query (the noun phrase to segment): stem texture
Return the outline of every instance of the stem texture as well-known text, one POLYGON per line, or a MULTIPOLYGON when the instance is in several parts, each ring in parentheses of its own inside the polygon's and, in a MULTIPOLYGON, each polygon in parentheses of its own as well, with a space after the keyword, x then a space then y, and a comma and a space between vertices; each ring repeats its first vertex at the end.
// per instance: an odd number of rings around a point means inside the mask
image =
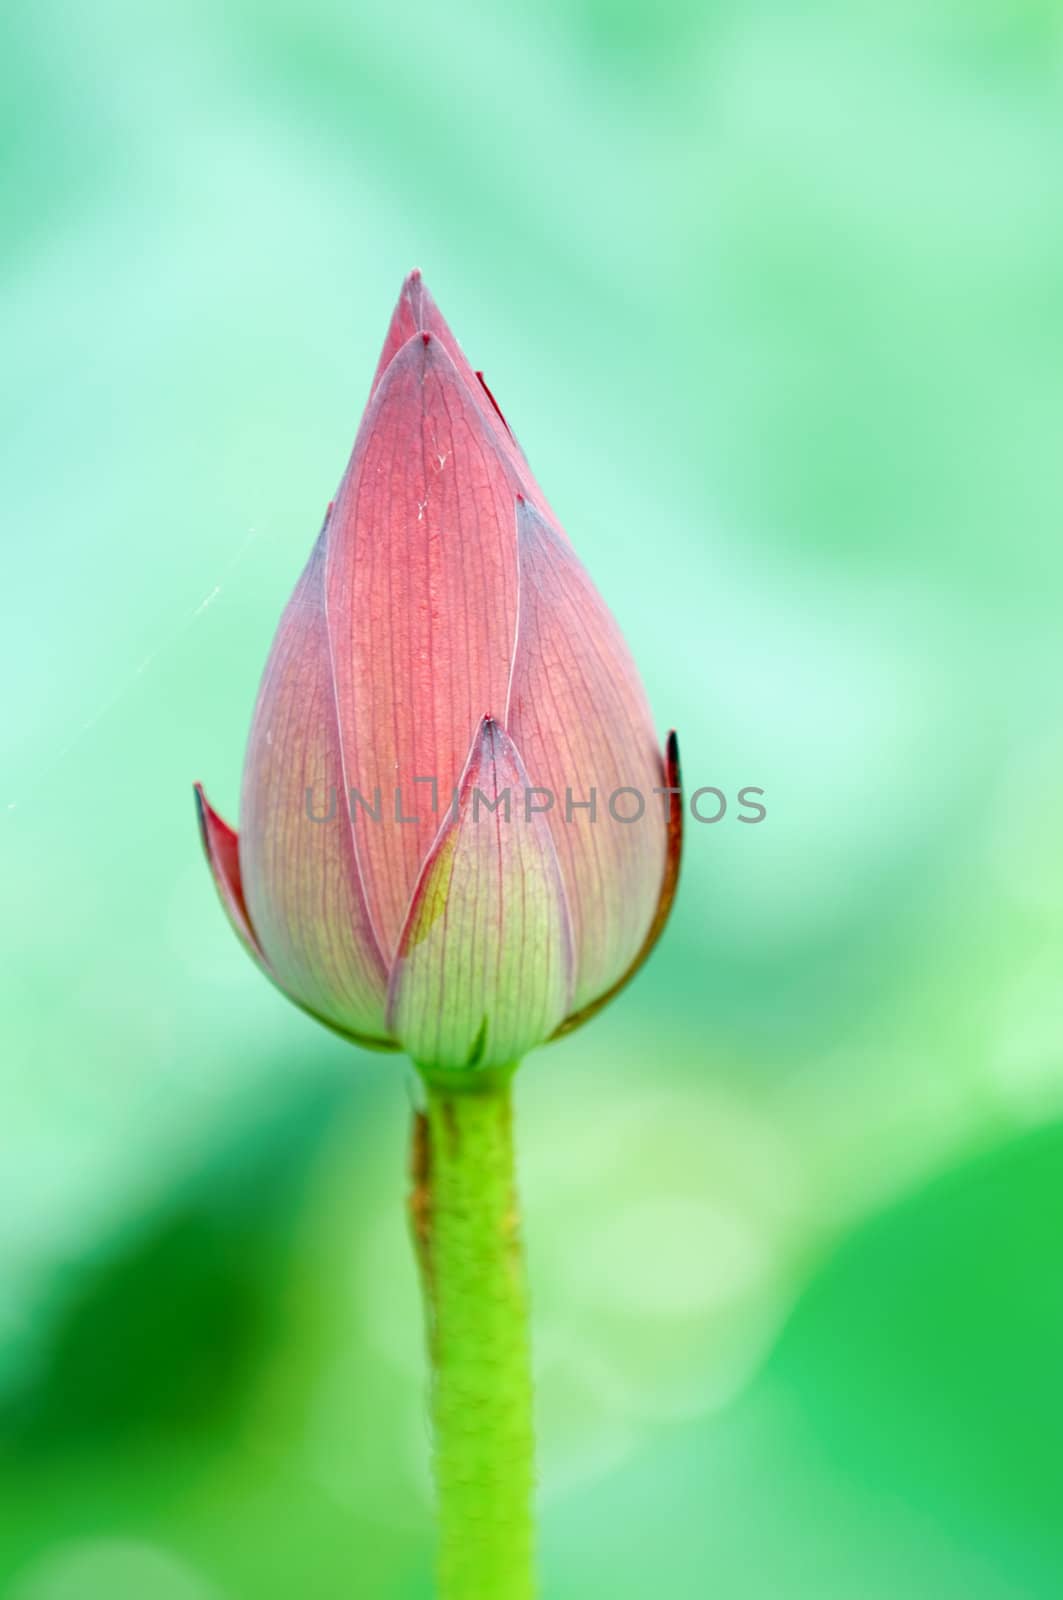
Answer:
POLYGON ((413 1133, 411 1219, 424 1287, 431 1368, 439 1531, 439 1591, 441 1600, 531 1600, 534 1594, 532 1509, 533 1435, 527 1299, 515 1186, 510 1087, 508 1071, 473 1090, 427 1085, 427 1108, 416 1116, 413 1133))

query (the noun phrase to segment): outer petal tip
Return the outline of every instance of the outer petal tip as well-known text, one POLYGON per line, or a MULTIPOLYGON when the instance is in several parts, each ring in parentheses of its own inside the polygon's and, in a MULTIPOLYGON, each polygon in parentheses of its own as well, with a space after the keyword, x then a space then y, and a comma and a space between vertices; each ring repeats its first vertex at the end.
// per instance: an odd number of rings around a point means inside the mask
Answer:
MULTIPOLYGON (((481 369, 475 369, 475 375, 487 398, 509 436, 512 438, 512 432, 495 396, 489 386, 481 369)), ((524 496, 518 496, 522 501, 524 496)))
POLYGON ((202 784, 197 782, 194 786, 198 823, 204 850, 221 902, 238 937, 258 964, 269 973, 269 967, 253 929, 245 902, 239 863, 238 835, 213 809, 206 797, 202 784))

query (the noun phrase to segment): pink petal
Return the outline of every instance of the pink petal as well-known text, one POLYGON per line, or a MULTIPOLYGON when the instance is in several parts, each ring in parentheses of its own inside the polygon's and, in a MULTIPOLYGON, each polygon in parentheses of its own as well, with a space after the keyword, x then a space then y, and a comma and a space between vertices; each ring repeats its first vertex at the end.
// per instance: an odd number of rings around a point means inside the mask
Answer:
POLYGON ((649 707, 631 656, 616 623, 569 544, 529 503, 517 504, 519 559, 519 618, 506 725, 523 754, 533 783, 551 790, 556 802, 545 815, 553 834, 572 917, 576 961, 575 1008, 580 1010, 612 988, 634 961, 653 920, 664 873, 668 834, 664 772, 649 707), (637 815, 639 796, 644 807, 640 820, 624 822, 611 813, 610 800, 620 817, 637 815), (596 813, 579 808, 594 791, 596 813), (624 787, 636 795, 616 795, 624 787))
POLYGON ((424 333, 409 340, 391 360, 370 404, 329 527, 327 602, 338 711, 348 781, 371 807, 380 790, 381 821, 356 805, 355 835, 370 917, 386 959, 396 945, 418 873, 465 763, 470 730, 484 713, 502 718, 515 626, 517 576, 514 543, 514 472, 469 388, 441 341, 424 333), (418 820, 396 822, 396 785, 400 790, 398 814, 418 820))
POLYGON ((402 934, 390 988, 389 1023, 416 1063, 432 1071, 451 1072, 508 1065, 551 1035, 567 1012, 571 993, 571 949, 567 908, 550 831, 536 813, 525 814, 524 797, 529 781, 515 745, 496 723, 485 717, 476 732, 461 782, 457 819, 445 822, 424 866, 402 934))
POLYGON ((664 786, 668 792, 667 844, 665 866, 653 919, 641 946, 631 964, 607 990, 567 1017, 557 1030, 555 1037, 564 1035, 581 1026, 613 999, 635 976, 654 949, 668 920, 677 889, 682 849, 683 823, 682 785, 677 736, 673 729, 666 740, 664 786))
POLYGON ((241 808, 240 863, 249 914, 279 984, 309 1010, 342 1031, 384 1042, 385 967, 368 918, 354 849, 333 689, 324 594, 327 523, 282 617, 259 692, 245 765, 241 808))

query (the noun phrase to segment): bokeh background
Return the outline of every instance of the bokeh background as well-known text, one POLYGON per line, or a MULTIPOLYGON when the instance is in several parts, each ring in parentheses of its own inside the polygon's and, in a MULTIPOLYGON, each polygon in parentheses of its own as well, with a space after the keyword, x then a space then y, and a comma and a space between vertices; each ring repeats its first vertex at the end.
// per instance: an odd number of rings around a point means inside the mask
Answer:
POLYGON ((348 5, 342 0, 41 0, 6 7, 0 24, 3 410, 2 1012, 6 1042, 0 1117, 0 1593, 8 1600, 414 1600, 431 1595, 431 1517, 420 1317, 402 1210, 410 1087, 398 1061, 352 1050, 285 1005, 231 937, 199 853, 190 782, 235 817, 243 742, 270 636, 346 460, 400 278, 418 263, 475 364, 484 367, 540 478, 633 644, 662 727, 679 726, 689 784, 765 788, 767 821, 691 826, 681 893, 669 931, 638 983, 590 1028, 528 1061, 518 1082, 521 1165, 534 1302, 545 1599, 998 1600, 1063 1594, 1063 894, 1060 585, 1063 578, 1063 15, 1054 0, 677 0, 348 5))

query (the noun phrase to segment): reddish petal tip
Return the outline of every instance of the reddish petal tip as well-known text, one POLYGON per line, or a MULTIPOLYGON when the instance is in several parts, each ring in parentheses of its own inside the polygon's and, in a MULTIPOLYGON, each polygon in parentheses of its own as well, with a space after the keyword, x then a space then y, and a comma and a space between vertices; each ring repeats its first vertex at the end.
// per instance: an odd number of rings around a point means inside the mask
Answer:
POLYGON ((237 833, 214 810, 207 799, 202 784, 197 782, 194 787, 198 824, 202 843, 221 901, 238 936, 257 962, 269 973, 269 968, 248 914, 241 876, 237 833))
POLYGON ((207 803, 202 783, 197 781, 194 785, 194 791, 198 823, 201 839, 205 852, 210 856, 210 845, 208 836, 206 811, 207 803))
POLYGON ((430 333, 426 331, 422 331, 421 337, 424 345, 427 347, 431 341, 431 337, 430 333))
POLYGON ((486 381, 483 371, 477 368, 475 375, 487 397, 510 437, 512 437, 512 432, 495 396, 486 381))

